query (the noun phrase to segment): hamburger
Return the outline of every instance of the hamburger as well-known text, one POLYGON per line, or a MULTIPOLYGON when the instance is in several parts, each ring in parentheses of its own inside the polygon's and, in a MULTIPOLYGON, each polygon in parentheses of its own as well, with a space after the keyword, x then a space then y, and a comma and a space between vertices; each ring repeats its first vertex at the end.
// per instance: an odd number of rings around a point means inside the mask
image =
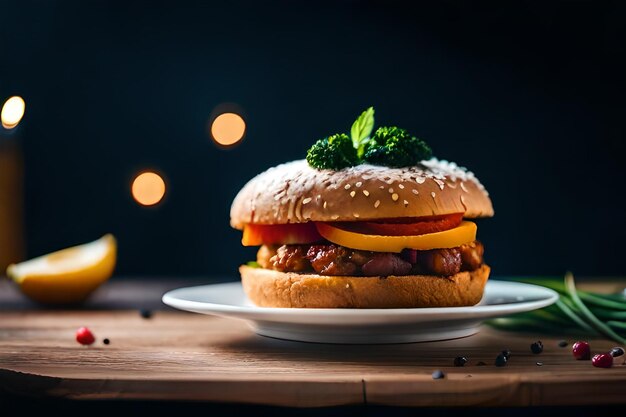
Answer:
POLYGON ((484 246, 476 239, 477 225, 469 219, 494 216, 492 203, 485 189, 471 172, 451 162, 434 158, 428 146, 402 129, 382 127, 373 132, 373 109, 369 108, 353 124, 350 137, 344 134, 332 135, 317 142, 307 153, 307 159, 294 161, 273 167, 251 179, 236 196, 231 207, 230 226, 243 231, 243 246, 258 246, 257 260, 239 267, 244 292, 255 305, 266 307, 321 308, 401 308, 467 306, 477 304, 481 299, 491 269, 483 261, 484 246))

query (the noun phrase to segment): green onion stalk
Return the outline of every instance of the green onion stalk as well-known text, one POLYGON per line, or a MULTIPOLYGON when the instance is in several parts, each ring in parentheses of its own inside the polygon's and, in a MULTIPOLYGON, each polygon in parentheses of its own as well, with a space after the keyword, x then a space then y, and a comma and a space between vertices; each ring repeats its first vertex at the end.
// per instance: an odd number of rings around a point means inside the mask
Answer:
POLYGON ((523 279, 519 281, 547 287, 559 293, 559 298, 555 304, 542 309, 517 314, 488 321, 488 325, 506 330, 555 332, 577 334, 582 336, 601 337, 612 340, 626 346, 626 297, 624 293, 616 294, 604 294, 580 290, 576 286, 573 274, 568 271, 562 281, 557 279, 523 279))

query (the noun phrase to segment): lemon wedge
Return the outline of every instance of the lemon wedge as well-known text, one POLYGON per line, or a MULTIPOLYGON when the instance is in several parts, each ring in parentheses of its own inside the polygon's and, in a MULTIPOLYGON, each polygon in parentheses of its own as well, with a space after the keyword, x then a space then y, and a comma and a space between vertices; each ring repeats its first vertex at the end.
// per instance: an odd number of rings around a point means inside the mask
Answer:
POLYGON ((89 243, 68 248, 26 261, 8 266, 7 276, 12 279, 18 284, 22 292, 34 300, 42 303, 53 304, 75 303, 83 300, 92 292, 112 275, 116 263, 117 247, 116 241, 113 235, 107 234, 101 238, 89 243))

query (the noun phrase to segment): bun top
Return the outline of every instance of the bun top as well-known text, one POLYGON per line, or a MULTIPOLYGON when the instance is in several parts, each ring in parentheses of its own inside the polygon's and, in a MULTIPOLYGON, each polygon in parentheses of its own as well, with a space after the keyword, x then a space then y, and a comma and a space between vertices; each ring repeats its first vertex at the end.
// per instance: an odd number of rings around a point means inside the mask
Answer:
POLYGON ((298 160, 273 167, 251 179, 236 196, 231 207, 231 226, 241 230, 245 224, 276 224, 299 223, 310 221, 355 221, 440 215, 463 212, 465 218, 491 217, 494 213, 491 201, 484 187, 472 173, 454 163, 433 158, 422 162, 417 167, 393 168, 364 164, 338 170, 320 170, 310 167, 305 160, 298 160))

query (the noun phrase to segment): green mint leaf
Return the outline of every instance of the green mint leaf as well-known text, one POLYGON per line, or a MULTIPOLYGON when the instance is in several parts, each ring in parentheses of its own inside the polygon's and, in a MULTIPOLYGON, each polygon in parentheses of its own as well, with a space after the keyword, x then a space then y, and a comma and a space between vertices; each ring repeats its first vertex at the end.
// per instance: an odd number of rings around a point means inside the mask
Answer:
POLYGON ((369 107, 356 119, 351 128, 351 138, 354 148, 357 149, 357 154, 360 158, 363 155, 365 143, 368 141, 374 126, 374 107, 369 107))

